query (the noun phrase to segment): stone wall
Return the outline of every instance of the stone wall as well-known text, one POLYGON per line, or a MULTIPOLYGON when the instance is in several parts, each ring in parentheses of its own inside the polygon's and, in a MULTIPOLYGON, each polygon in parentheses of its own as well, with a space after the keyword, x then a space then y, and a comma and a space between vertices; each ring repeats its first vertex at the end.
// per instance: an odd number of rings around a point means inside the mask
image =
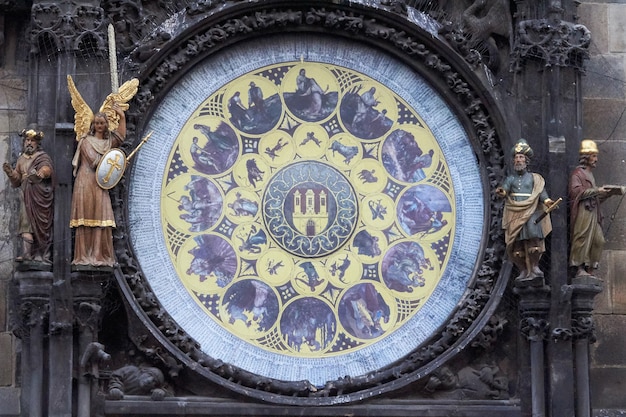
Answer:
MULTIPOLYGON (((18 201, 16 191, 12 188, 3 172, 0 178, 0 228, 3 232, 0 236, 0 351, 2 355, 0 359, 0 417, 19 414, 18 362, 17 358, 20 350, 20 343, 11 330, 10 312, 11 305, 9 296, 12 290, 13 259, 15 255, 16 236, 11 232, 16 230, 18 201)), ((14 165, 21 148, 21 142, 18 132, 26 126, 26 115, 27 87, 24 55, 18 49, 17 45, 24 42, 24 33, 20 28, 20 23, 6 16, 0 16, 0 27, 4 33, 4 42, 0 42, 0 160, 3 164, 6 161, 14 165)))
MULTIPOLYGON (((587 73, 582 82, 584 96, 583 109, 584 119, 583 136, 597 141, 600 151, 600 162, 595 174, 598 184, 611 184, 626 185, 626 27, 624 23, 626 16, 626 3, 618 0, 608 1, 596 0, 583 2, 579 8, 580 22, 592 32, 591 57, 587 64, 587 73)), ((604 291, 597 297, 595 318, 597 342, 591 347, 591 369, 592 405, 598 415, 621 415, 616 410, 626 411, 626 355, 626 257, 626 204, 621 197, 614 197, 603 204, 605 238, 607 239, 600 276, 604 279, 604 291)))

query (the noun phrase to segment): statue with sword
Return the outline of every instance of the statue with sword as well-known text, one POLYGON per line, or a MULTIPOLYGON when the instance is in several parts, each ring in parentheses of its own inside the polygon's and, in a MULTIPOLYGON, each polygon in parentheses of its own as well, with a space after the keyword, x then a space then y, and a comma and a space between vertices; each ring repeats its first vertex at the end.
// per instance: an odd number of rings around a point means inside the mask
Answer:
POLYGON ((112 229, 116 226, 108 190, 113 187, 120 181, 128 161, 151 135, 146 136, 135 150, 127 157, 119 147, 126 138, 126 125, 125 112, 129 107, 128 103, 138 91, 138 79, 131 79, 118 87, 115 57, 115 42, 111 27, 109 31, 109 40, 112 77, 112 92, 107 96, 98 112, 94 114, 80 94, 71 76, 67 77, 72 106, 75 111, 74 129, 76 134, 77 146, 72 162, 75 177, 71 207, 70 227, 75 229, 75 244, 72 264, 74 268, 113 267, 115 263, 112 235, 112 229))
POLYGON ((524 139, 520 139, 511 150, 514 173, 506 178, 501 186, 496 189, 496 194, 505 199, 505 203, 502 222, 502 227, 505 231, 505 239, 508 257, 520 271, 514 282, 516 286, 540 285, 543 281, 544 274, 539 266, 539 262, 545 250, 544 240, 552 230, 549 213, 559 206, 561 199, 554 201, 550 199, 545 189, 545 180, 541 175, 529 172, 527 166, 533 155, 533 150, 524 139))

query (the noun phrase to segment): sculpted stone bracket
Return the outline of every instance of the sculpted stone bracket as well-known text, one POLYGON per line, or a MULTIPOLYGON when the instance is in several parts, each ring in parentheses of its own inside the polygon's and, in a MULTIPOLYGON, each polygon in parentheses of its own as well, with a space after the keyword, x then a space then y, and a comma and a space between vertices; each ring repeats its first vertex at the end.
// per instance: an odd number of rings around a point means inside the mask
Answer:
POLYGON ((550 288, 546 285, 535 287, 517 287, 513 290, 519 297, 519 310, 521 315, 520 326, 520 332, 529 342, 536 342, 548 340, 550 335, 550 324, 548 317, 550 306, 550 288))
POLYGON ((541 61, 545 67, 557 66, 566 67, 574 67, 584 73, 584 60, 590 56, 588 51, 592 33, 583 25, 559 20, 537 19, 535 20, 525 20, 518 23, 516 36, 512 53, 511 64, 511 70, 520 71, 527 60, 532 59, 541 61))
POLYGON ((35 271, 27 272, 16 272, 15 277, 19 285, 19 293, 21 301, 20 307, 24 325, 30 327, 38 325, 41 326, 48 319, 50 306, 50 294, 53 280, 51 272, 35 271))
MULTIPOLYGON (((115 243, 118 262, 125 282, 134 297, 149 319, 178 351, 164 345, 172 353, 160 352, 157 356, 170 375, 177 375, 181 364, 191 367, 220 385, 255 396, 285 403, 306 403, 306 396, 311 398, 310 404, 331 403, 336 395, 351 399, 362 398, 365 392, 378 393, 402 386, 423 376, 434 369, 450 354, 452 346, 466 346, 482 329, 489 318, 484 312, 486 304, 504 291, 506 279, 500 276, 504 248, 501 228, 490 227, 484 244, 486 248, 474 283, 468 288, 461 304, 447 326, 428 343, 414 352, 401 362, 362 376, 348 377, 329 382, 321 389, 313 387, 308 381, 286 382, 258 376, 210 357, 201 351, 198 344, 185 333, 159 304, 136 260, 129 242, 124 209, 127 183, 123 180, 112 195, 118 228, 115 233, 115 243), (268 393, 279 394, 278 399, 268 393), (186 355, 180 356, 178 350, 186 355)), ((346 34, 383 45, 395 54, 403 55, 427 71, 444 85, 445 93, 467 121, 478 152, 488 169, 484 174, 492 195, 504 172, 503 154, 495 123, 478 92, 446 59, 401 25, 396 26, 359 14, 337 8, 330 3, 324 8, 300 8, 295 7, 251 10, 236 15, 231 13, 226 21, 202 28, 201 17, 187 15, 187 22, 195 22, 201 29, 171 50, 163 50, 156 63, 151 60, 140 66, 131 59, 138 56, 140 47, 131 52, 129 66, 135 66, 142 80, 128 121, 140 127, 138 122, 174 80, 174 75, 184 71, 198 59, 236 41, 247 39, 252 35, 291 30, 327 31, 337 34, 346 34)), ((492 198, 489 202, 490 225, 494 226, 501 215, 502 203, 492 198)), ((157 347, 144 345, 139 341, 140 349, 148 356, 157 347)), ((492 333, 497 333, 497 322, 492 333)))
POLYGON ((577 340, 582 339, 588 339, 589 343, 593 343, 596 341, 595 332, 595 325, 593 317, 594 301, 595 296, 600 293, 603 289, 602 281, 592 276, 578 278, 574 278, 572 284, 573 289, 572 300, 572 332, 573 338, 577 340))

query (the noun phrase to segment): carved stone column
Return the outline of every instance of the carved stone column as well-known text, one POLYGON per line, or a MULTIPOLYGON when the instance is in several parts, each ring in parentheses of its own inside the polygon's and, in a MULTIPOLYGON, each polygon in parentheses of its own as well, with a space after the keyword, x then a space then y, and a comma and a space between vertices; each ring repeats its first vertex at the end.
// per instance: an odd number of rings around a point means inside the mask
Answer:
MULTIPOLYGON (((580 80, 590 41, 590 32, 582 25, 575 23, 577 1, 544 0, 540 1, 516 1, 518 8, 515 39, 512 56, 511 68, 522 73, 518 103, 521 113, 520 135, 528 139, 538 157, 533 162, 546 181, 546 186, 551 198, 566 197, 569 173, 577 161, 576 151, 582 135, 582 97, 580 80)), ((571 291, 568 274, 568 234, 566 205, 551 213, 553 230, 548 240, 549 264, 545 266, 547 281, 551 288, 549 321, 552 327, 551 334, 552 342, 546 345, 546 368, 549 374, 547 391, 548 415, 555 417, 569 417, 574 414, 576 398, 574 371, 574 357, 571 333, 571 291)))
POLYGON ((72 282, 74 309, 78 330, 78 350, 81 360, 77 368, 78 392, 77 417, 91 417, 91 398, 97 388, 97 381, 95 384, 92 378, 97 377, 90 367, 91 363, 104 358, 105 354, 101 345, 97 344, 100 319, 101 304, 104 286, 113 280, 113 273, 109 271, 81 271, 72 273, 72 282))
POLYGON ((521 387, 522 390, 529 390, 531 394, 530 410, 527 404, 522 404, 523 412, 527 414, 531 411, 533 417, 546 417, 545 374, 544 342, 547 338, 549 329, 548 317, 550 308, 550 288, 544 285, 527 287, 518 287, 513 290, 519 296, 520 332, 528 342, 529 364, 522 367, 522 384, 530 384, 530 387, 526 386, 521 387))
POLYGON ((53 273, 46 271, 28 270, 30 271, 15 271, 15 278, 18 283, 22 314, 24 324, 28 331, 25 335, 23 369, 22 368, 23 382, 22 408, 25 415, 32 417, 40 417, 48 414, 43 411, 44 383, 44 372, 46 361, 44 356, 45 346, 44 330, 49 311, 50 295, 53 278, 53 273))
POLYGON ((574 343, 576 382, 576 417, 591 417, 591 411, 589 375, 589 344, 595 342, 593 313, 594 301, 595 296, 602 291, 602 281, 593 276, 573 278, 572 283, 572 332, 574 343))
POLYGON ((74 118, 67 88, 66 76, 71 73, 86 100, 92 103, 109 93, 106 30, 108 19, 98 0, 73 1, 69 0, 51 1, 33 0, 31 9, 29 61, 30 78, 28 104, 28 122, 37 124, 45 133, 47 150, 53 159, 57 180, 55 192, 54 247, 53 257, 54 269, 54 283, 50 308, 49 360, 47 364, 50 390, 47 402, 48 413, 57 417, 70 417, 74 415, 75 388, 72 383, 77 366, 74 360, 78 355, 74 350, 76 345, 73 332, 74 314, 69 260, 72 259, 72 237, 69 223, 73 176, 71 162, 75 149, 74 118))

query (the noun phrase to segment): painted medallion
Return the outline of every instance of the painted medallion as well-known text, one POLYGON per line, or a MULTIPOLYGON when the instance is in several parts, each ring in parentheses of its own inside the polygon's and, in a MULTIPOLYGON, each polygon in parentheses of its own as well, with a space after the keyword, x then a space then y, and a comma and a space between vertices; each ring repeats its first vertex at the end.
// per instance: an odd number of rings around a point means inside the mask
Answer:
POLYGON ((319 63, 282 63, 240 76, 206 99, 184 126, 171 153, 161 210, 171 259, 187 289, 212 319, 237 336, 261 348, 283 354, 319 357, 357 350, 379 340, 406 323, 423 306, 447 265, 454 228, 454 192, 445 159, 432 133, 419 114, 385 86, 353 70, 319 63))
MULTIPOLYGON (((165 147, 146 144, 144 155, 152 152, 165 168, 160 184, 149 179, 149 168, 138 165, 136 179, 144 169, 146 181, 132 190, 131 197, 159 193, 158 218, 138 203, 130 212, 137 221, 133 239, 148 253, 153 246, 155 255, 138 255, 160 301, 207 354, 260 374, 283 380, 307 379, 316 384, 348 375, 361 375, 400 358, 439 327, 462 293, 476 258, 482 219, 482 203, 472 207, 456 194, 467 173, 478 179, 474 160, 450 165, 449 159, 472 155, 463 132, 446 109, 431 115, 423 104, 442 103, 427 89, 405 94, 361 71, 333 62, 292 60, 240 69, 238 73, 209 82, 213 88, 204 98, 194 89, 195 100, 178 99, 177 120, 166 109, 158 111, 150 124, 164 137, 165 147), (472 232, 458 230, 463 215, 468 225, 479 226, 472 232), (160 235, 145 224, 145 217, 159 222, 160 235), (439 117, 448 117, 444 123, 430 127, 439 117), (465 210, 459 213, 459 201, 465 210), (450 263, 459 257, 465 261, 450 263)), ((209 72, 203 68, 188 79, 202 80, 209 72)), ((480 188, 469 193, 482 201, 480 188)))

